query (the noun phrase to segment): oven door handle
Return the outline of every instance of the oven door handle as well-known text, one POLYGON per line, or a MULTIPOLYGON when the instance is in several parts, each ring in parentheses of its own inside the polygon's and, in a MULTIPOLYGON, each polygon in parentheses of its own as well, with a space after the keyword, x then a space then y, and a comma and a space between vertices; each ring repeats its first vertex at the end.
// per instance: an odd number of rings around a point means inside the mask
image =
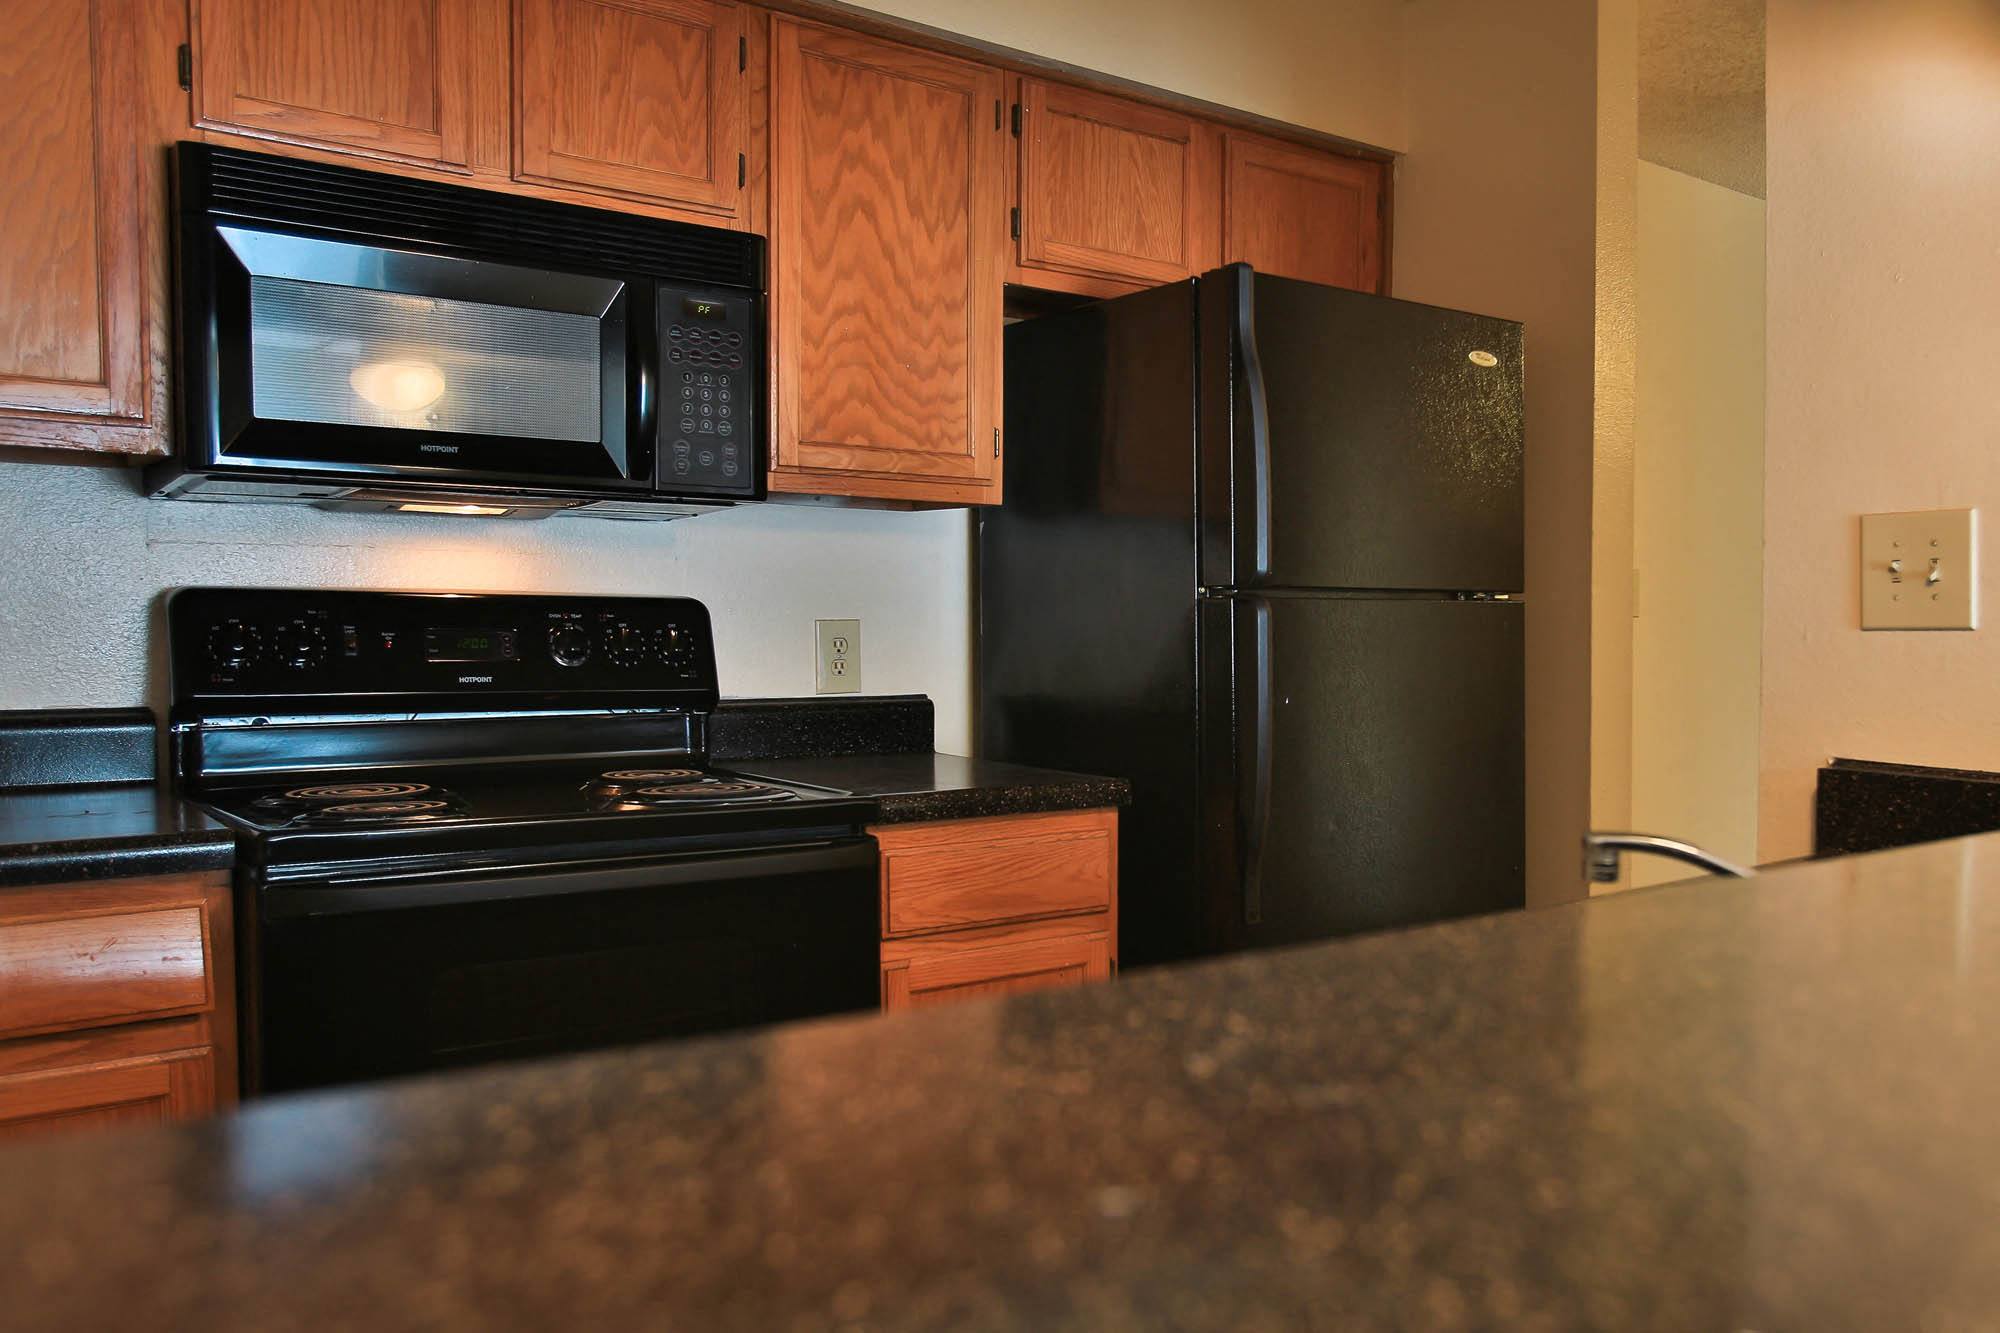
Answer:
POLYGON ((876 870, 878 852, 872 838, 863 838, 745 851, 707 851, 666 858, 575 868, 560 866, 451 874, 433 874, 402 880, 387 878, 333 885, 323 880, 267 884, 259 895, 262 918, 272 921, 644 889, 665 890, 753 879, 876 870))

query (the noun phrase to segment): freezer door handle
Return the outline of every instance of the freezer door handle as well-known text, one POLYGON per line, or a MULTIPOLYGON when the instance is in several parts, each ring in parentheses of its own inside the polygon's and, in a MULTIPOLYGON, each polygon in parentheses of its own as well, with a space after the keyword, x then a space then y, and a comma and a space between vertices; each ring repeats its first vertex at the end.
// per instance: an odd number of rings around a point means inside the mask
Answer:
POLYGON ((1264 854, 1270 820, 1273 752, 1273 718, 1274 700, 1270 603, 1260 598, 1247 598, 1253 619, 1253 646, 1252 754, 1249 769, 1250 786, 1246 825, 1243 838, 1243 906, 1245 925, 1257 925, 1262 918, 1262 881, 1264 854))
POLYGON ((1250 424, 1253 501, 1253 570, 1256 578, 1268 578, 1271 568, 1272 518, 1272 486, 1268 402, 1256 335, 1254 274, 1247 265, 1237 265, 1238 298, 1235 303, 1239 362, 1245 381, 1245 400, 1250 424))

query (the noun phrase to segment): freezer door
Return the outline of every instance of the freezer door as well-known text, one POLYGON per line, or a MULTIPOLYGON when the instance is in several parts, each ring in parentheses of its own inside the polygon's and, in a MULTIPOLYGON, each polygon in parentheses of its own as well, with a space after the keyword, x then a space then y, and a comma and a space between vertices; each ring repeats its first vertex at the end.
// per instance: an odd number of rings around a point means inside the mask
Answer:
MULTIPOLYGON (((1202 281, 1228 288, 1229 342, 1230 570, 1203 570, 1209 586, 1512 592, 1522 588, 1522 333, 1516 323, 1264 275, 1235 265, 1202 281)), ((1222 423, 1217 412, 1204 409, 1201 428, 1207 437, 1222 423)), ((1216 490, 1212 469, 1203 467, 1205 508, 1216 490)), ((1204 459, 1222 453, 1205 437, 1204 459)), ((1215 386, 1219 376, 1206 365, 1205 384, 1215 386)))
POLYGON ((1236 921, 1233 943, 1252 948, 1519 907, 1524 904, 1523 608, 1519 603, 1289 596, 1231 598, 1235 749, 1233 782, 1217 785, 1231 807, 1211 825, 1230 830, 1237 846, 1230 865, 1211 867, 1210 890, 1219 917, 1225 909, 1236 921))

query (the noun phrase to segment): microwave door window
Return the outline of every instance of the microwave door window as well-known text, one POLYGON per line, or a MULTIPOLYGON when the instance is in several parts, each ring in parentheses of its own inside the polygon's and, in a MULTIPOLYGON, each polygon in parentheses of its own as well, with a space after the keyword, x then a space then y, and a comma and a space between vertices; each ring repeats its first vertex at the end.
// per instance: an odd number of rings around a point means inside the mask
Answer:
POLYGON ((596 444, 602 433, 599 321, 585 315, 255 276, 251 277, 252 409, 262 419, 596 444))
POLYGON ((517 266, 235 226, 217 226, 215 447, 219 459, 373 475, 471 478, 504 482, 650 485, 651 452, 635 446, 633 423, 639 364, 628 352, 630 329, 649 326, 649 302, 633 324, 633 289, 622 279, 517 266))

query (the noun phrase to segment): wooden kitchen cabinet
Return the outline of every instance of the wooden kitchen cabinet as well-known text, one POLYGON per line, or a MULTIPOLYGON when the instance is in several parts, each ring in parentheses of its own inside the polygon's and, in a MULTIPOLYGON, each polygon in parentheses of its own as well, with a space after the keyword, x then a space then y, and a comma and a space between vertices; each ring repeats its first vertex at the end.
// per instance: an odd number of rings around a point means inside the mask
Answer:
POLYGON ((1220 181, 1217 130, 1189 116, 1124 98, 1031 78, 1022 78, 1017 103, 1019 139, 1013 221, 1016 245, 1009 281, 1103 296, 1194 276, 1218 265, 1220 181))
MULTIPOLYGON (((155 265, 160 259, 165 204, 157 164, 147 154, 153 130, 142 70, 154 29, 142 0, 0 0, 0 89, 0 159, 9 164, 9 186, 0 196, 0 445, 42 445, 145 453, 156 446, 149 425, 164 405, 163 369, 155 364, 155 265)), ((171 45, 158 53, 171 62, 171 45)))
POLYGON ((1224 135, 1223 263, 1244 262, 1262 273, 1372 292, 1382 288, 1385 219, 1383 209, 1385 164, 1311 149, 1231 130, 1224 135))
POLYGON ((885 1010, 895 1011, 944 1002, 1109 980, 1116 960, 1117 815, 1112 809, 874 827, 870 830, 880 849, 882 888, 882 999, 885 1010))
POLYGON ((504 15, 506 0, 190 0, 194 120, 203 126, 461 171, 472 161, 474 66, 484 49, 477 35, 504 15))
POLYGON ((739 5, 708 0, 516 0, 514 49, 517 74, 514 108, 516 179, 636 196, 714 214, 716 221, 743 222, 747 216, 750 102, 749 45, 745 12, 739 5))
POLYGON ((233 943, 228 874, 219 872, 0 889, 0 1139, 47 1131, 197 1116, 236 1100, 236 1048, 233 943))
POLYGON ((771 490, 961 504, 1000 501, 1002 266, 1006 249, 1001 73, 973 63, 821 26, 777 17, 771 24, 771 101, 773 422, 771 490))

